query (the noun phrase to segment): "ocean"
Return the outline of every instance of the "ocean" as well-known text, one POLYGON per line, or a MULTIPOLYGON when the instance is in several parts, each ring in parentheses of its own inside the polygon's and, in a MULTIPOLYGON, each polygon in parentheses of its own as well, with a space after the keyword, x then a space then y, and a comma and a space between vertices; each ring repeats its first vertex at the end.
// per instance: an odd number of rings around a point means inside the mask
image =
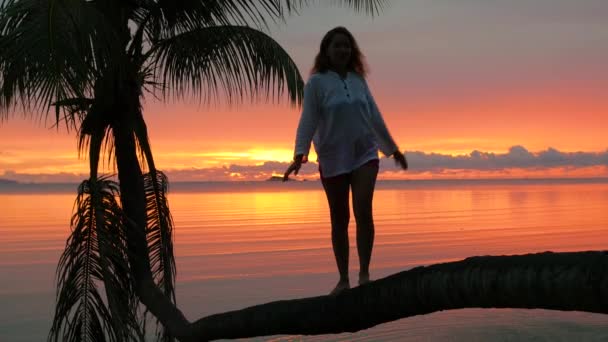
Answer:
MULTIPOLYGON (((191 322, 204 316, 277 300, 316 296, 328 293, 337 282, 337 272, 331 246, 328 208, 321 184, 315 181, 295 182, 171 183, 169 201, 175 224, 175 254, 177 266, 177 303, 191 322)), ((371 268, 372 280, 417 266, 459 260, 470 256, 520 254, 550 251, 606 250, 608 245, 608 180, 546 180, 427 181, 379 181, 374 199, 374 213, 376 236, 371 268)), ((22 184, 0 183, 0 302, 0 341, 45 341, 50 325, 55 303, 55 270, 70 230, 69 223, 76 194, 76 184, 22 184)), ((467 309, 447 311, 404 319, 352 334, 309 336, 275 336, 244 339, 257 341, 608 341, 608 315, 540 310, 490 309, 467 309)), ((354 217, 351 215, 351 281, 356 284, 358 265, 354 235, 354 217)))

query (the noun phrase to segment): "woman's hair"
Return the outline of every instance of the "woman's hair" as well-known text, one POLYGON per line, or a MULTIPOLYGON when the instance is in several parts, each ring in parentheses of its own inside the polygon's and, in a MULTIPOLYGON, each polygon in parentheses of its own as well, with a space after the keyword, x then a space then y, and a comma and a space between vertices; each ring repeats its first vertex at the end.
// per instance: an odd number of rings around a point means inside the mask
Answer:
POLYGON ((335 35, 342 34, 349 38, 351 50, 350 60, 347 65, 347 70, 356 72, 356 73, 365 78, 367 74, 368 70, 367 66, 365 62, 365 58, 361 52, 357 43, 353 35, 344 27, 339 26, 334 28, 326 33, 321 42, 319 51, 315 59, 314 65, 311 71, 311 75, 318 72, 322 73, 331 68, 331 63, 327 53, 328 48, 335 35))

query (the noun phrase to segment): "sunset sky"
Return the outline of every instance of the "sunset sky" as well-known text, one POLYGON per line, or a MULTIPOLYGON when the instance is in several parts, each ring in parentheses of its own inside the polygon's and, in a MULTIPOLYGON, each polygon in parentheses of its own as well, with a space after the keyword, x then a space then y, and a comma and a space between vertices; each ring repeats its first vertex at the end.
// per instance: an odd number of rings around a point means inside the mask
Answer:
MULTIPOLYGON (((399 173, 390 159, 381 163, 382 178, 608 177, 608 23, 608 2, 604 0, 514 0, 501 2, 480 0, 392 0, 379 17, 358 15, 344 8, 315 5, 271 28, 269 33, 290 53, 306 80, 322 36, 335 25, 347 26, 357 38, 370 67, 369 83, 391 133, 410 161, 411 171, 399 173)), ((239 180, 262 179, 284 171, 292 157, 295 132, 300 113, 298 108, 290 107, 286 98, 279 104, 258 103, 199 105, 196 101, 160 103, 147 97, 144 109, 157 166, 168 173, 172 180, 239 180)), ((78 158, 75 132, 52 128, 53 121, 23 119, 23 113, 17 113, 0 125, 0 178, 27 181, 79 181, 87 171, 87 161, 78 158)), ((301 178, 317 178, 314 164, 308 164, 301 178)))

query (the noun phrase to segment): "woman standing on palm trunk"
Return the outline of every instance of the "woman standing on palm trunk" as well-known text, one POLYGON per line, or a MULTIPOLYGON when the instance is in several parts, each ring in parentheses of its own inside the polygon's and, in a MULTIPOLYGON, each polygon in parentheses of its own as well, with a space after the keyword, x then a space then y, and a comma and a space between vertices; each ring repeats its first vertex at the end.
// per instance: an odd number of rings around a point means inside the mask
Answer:
POLYGON ((350 287, 348 268, 349 256, 348 226, 350 217, 349 192, 352 188, 352 200, 357 229, 357 245, 360 267, 358 284, 364 284, 370 281, 369 268, 374 238, 374 227, 372 213, 372 199, 379 166, 378 148, 387 156, 393 156, 397 164, 404 170, 408 167, 406 159, 393 140, 384 122, 365 80, 366 70, 362 55, 352 34, 345 27, 336 27, 328 32, 322 40, 311 75, 305 87, 303 109, 297 131, 294 158, 293 162, 283 175, 286 181, 292 172, 298 173, 302 163, 306 162, 312 140, 318 157, 320 175, 330 209, 333 249, 340 277, 339 281, 331 293, 336 294, 350 287))

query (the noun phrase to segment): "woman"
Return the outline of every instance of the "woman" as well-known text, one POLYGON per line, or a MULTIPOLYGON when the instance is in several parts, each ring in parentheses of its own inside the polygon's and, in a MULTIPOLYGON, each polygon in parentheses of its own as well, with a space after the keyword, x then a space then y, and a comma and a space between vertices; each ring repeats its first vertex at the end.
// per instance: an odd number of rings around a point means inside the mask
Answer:
POLYGON ((345 27, 336 27, 328 32, 322 40, 311 75, 304 89, 303 109, 297 131, 294 158, 293 162, 283 175, 285 181, 293 171, 297 175, 302 163, 306 163, 312 139, 318 158, 320 175, 330 208, 333 250, 340 276, 339 282, 331 293, 336 294, 350 287, 348 268, 349 256, 348 226, 350 217, 349 200, 349 192, 352 188, 352 199, 357 231, 357 245, 360 267, 358 283, 363 284, 369 282, 369 267, 374 237, 374 227, 372 213, 372 199, 379 165, 378 148, 387 156, 393 156, 397 164, 403 169, 407 169, 407 162, 390 135, 365 81, 366 71, 364 59, 352 34, 345 27))

